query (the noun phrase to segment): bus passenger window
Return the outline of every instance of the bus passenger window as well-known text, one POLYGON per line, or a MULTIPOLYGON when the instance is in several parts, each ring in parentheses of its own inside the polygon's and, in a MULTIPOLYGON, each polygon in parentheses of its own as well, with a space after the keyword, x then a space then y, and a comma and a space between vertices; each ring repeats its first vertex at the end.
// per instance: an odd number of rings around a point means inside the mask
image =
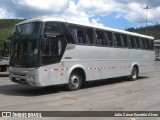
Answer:
POLYGON ((106 45, 109 46, 109 39, 107 34, 105 33, 104 32, 104 36, 106 40, 106 45))
POLYGON ((113 43, 113 41, 112 32, 107 32, 109 31, 105 32, 105 34, 107 34, 109 46, 113 46, 114 41, 113 43))
POLYGON ((154 50, 154 44, 153 40, 150 40, 149 44, 150 46, 150 50, 154 50))
POLYGON ((90 45, 94 44, 94 36, 93 29, 91 28, 86 28, 87 37, 89 40, 89 44, 92 44, 90 45))
POLYGON ((84 28, 72 25, 71 28, 72 31, 77 40, 77 43, 80 44, 87 44, 85 34, 85 29, 84 28))
POLYGON ((143 49, 142 39, 140 37, 139 40, 140 49, 143 49))
POLYGON ((123 47, 121 36, 121 35, 117 33, 113 34, 115 35, 115 46, 118 47, 123 47))
POLYGON ((129 36, 129 41, 130 45, 129 43, 129 48, 137 48, 136 41, 135 42, 135 37, 131 36, 129 36))
POLYGON ((84 31, 82 29, 78 29, 77 31, 77 35, 78 43, 83 44, 85 44, 86 43, 84 35, 84 31))
POLYGON ((146 43, 146 49, 149 50, 149 39, 145 39, 146 43))
POLYGON ((80 36, 78 38, 78 43, 83 44, 84 42, 83 38, 80 36))
POLYGON ((61 26, 65 37, 67 41, 67 43, 72 44, 76 43, 75 42, 70 32, 69 25, 70 24, 61 23, 61 26))
POLYGON ((97 45, 102 46, 106 46, 107 45, 106 40, 104 36, 104 32, 99 30, 96 30, 96 39, 97 45))
POLYGON ((140 42, 139 37, 135 37, 135 39, 137 46, 138 50, 140 47, 140 42))
POLYGON ((124 47, 128 47, 128 39, 127 35, 122 34, 121 36, 122 36, 124 47))
POLYGON ((144 38, 141 38, 143 49, 146 49, 146 42, 144 38))

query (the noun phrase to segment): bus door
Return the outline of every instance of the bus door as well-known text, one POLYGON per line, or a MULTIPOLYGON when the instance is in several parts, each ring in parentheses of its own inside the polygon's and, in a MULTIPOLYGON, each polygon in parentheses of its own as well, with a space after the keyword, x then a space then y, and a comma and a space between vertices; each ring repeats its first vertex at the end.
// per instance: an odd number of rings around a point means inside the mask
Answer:
POLYGON ((42 59, 42 63, 44 71, 46 68, 46 71, 44 75, 43 76, 47 78, 48 78, 48 80, 49 84, 57 82, 56 81, 57 71, 54 69, 59 68, 62 66, 57 66, 60 62, 65 50, 67 43, 65 39, 65 37, 61 28, 59 24, 54 22, 49 22, 45 24, 44 37, 44 38, 41 43, 42 59))

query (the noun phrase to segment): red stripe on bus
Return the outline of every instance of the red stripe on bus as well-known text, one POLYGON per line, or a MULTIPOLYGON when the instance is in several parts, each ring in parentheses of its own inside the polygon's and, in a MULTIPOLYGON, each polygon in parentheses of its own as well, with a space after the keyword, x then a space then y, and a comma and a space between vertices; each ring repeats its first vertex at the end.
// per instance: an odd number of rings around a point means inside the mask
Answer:
MULTIPOLYGON (((105 70, 114 69, 118 69, 129 68, 132 66, 113 66, 109 67, 110 66, 106 67, 102 67, 96 68, 97 67, 90 68, 86 68, 86 70, 105 70)), ((64 71, 62 70, 66 71, 70 69, 68 68, 54 68, 52 69, 44 69, 44 71, 51 71, 49 70, 54 71, 64 71)), ((141 67, 152 67, 155 65, 153 64, 150 64, 146 65, 138 65, 141 67)))

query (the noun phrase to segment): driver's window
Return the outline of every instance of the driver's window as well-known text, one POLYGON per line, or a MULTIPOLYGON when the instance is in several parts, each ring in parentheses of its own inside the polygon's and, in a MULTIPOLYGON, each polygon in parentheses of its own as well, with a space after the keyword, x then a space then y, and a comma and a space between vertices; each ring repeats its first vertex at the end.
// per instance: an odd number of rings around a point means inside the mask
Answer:
POLYGON ((52 38, 45 38, 44 40, 43 47, 44 45, 42 52, 44 57, 45 56, 55 56, 56 54, 56 41, 52 38))
POLYGON ((42 48, 41 46, 42 56, 42 63, 45 64, 55 63, 59 62, 64 52, 65 48, 64 46, 67 44, 65 38, 65 36, 62 29, 61 30, 61 25, 60 27, 59 23, 53 22, 49 22, 45 24, 44 37, 44 39, 43 39, 41 44, 42 48))

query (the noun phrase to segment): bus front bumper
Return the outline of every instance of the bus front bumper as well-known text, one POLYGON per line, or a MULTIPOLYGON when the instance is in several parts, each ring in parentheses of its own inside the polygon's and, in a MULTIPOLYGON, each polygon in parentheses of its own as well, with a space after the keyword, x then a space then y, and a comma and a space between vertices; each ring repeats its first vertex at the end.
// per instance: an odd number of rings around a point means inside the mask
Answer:
POLYGON ((21 84, 25 84, 38 87, 42 87, 43 86, 42 83, 39 82, 39 76, 31 76, 27 75, 23 76, 19 75, 14 75, 13 73, 9 73, 10 80, 13 82, 21 84))

